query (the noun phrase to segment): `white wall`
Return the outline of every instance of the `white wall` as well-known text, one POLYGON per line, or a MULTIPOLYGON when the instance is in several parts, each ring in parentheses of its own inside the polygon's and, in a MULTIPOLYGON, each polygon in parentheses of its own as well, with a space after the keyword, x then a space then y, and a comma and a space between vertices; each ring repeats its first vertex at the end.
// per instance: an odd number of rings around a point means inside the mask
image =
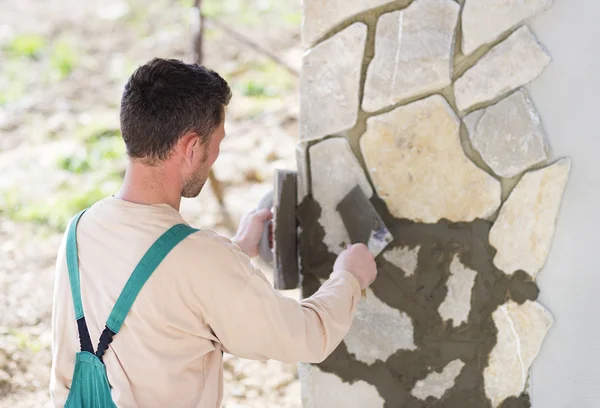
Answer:
POLYGON ((555 0, 555 4, 530 25, 553 57, 553 62, 529 88, 533 99, 540 112, 555 157, 569 155, 572 159, 572 170, 565 194, 547 267, 537 276, 541 291, 540 300, 553 314, 556 320, 533 367, 531 393, 533 408, 600 408, 600 116, 600 0, 555 0))

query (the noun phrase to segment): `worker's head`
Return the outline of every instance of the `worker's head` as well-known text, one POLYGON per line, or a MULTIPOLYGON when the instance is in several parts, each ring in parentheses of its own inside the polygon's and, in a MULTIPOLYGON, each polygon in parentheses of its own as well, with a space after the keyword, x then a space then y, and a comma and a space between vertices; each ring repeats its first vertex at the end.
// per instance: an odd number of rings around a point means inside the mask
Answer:
POLYGON ((122 97, 120 118, 122 134, 128 155, 131 160, 147 166, 162 167, 169 170, 171 177, 177 177, 182 185, 182 197, 193 197, 199 194, 208 176, 210 168, 218 157, 220 144, 225 135, 224 125, 225 109, 231 98, 231 91, 226 81, 216 73, 202 66, 195 64, 188 64, 172 59, 155 59, 137 69, 126 83, 122 97))

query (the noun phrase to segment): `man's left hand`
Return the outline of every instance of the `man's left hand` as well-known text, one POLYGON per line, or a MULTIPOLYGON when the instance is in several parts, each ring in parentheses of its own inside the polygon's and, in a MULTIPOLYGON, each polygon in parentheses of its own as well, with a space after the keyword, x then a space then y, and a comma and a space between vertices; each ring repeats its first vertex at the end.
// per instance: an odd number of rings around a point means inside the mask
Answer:
POLYGON ((263 233, 264 223, 272 218, 272 212, 268 209, 254 209, 247 212, 241 219, 240 224, 236 233, 232 240, 236 244, 237 244, 244 253, 251 258, 257 256, 259 252, 258 246, 263 233))

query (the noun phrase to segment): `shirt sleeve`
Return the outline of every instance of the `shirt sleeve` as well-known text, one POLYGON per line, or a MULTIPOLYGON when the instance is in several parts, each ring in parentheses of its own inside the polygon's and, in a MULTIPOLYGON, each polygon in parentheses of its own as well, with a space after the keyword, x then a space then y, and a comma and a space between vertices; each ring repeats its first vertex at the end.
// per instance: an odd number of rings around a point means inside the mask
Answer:
POLYGON ((248 257, 240 251, 238 246, 222 238, 220 248, 211 250, 212 273, 219 277, 212 286, 211 300, 220 304, 204 305, 206 321, 226 352, 242 358, 258 360, 274 359, 289 364, 300 362, 321 363, 341 342, 351 326, 361 294, 359 283, 349 272, 341 270, 334 271, 329 278, 313 296, 300 301, 286 296, 275 289, 260 270, 254 267, 248 257))
POLYGON ((76 332, 75 316, 71 300, 67 302, 58 300, 66 296, 70 297, 70 287, 68 279, 66 260, 66 233, 61 243, 57 256, 55 273, 52 314, 52 361, 50 373, 49 392, 54 408, 62 408, 67 399, 72 378, 75 354, 78 349, 78 335, 74 336, 70 334, 76 332))

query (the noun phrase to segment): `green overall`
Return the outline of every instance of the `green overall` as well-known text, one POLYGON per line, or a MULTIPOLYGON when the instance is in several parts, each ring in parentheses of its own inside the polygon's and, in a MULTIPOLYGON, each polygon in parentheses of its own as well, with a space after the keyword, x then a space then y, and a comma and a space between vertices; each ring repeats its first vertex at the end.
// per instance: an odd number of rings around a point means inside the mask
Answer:
POLYGON ((143 286, 153 272, 172 249, 185 238, 198 230, 184 224, 179 224, 172 227, 156 240, 142 258, 130 276, 109 317, 100 338, 97 351, 94 353, 82 306, 76 234, 77 225, 80 218, 86 210, 83 210, 74 217, 70 224, 67 235, 66 252, 69 279, 78 328, 81 351, 76 354, 75 366, 71 385, 65 408, 116 408, 111 395, 111 388, 109 384, 105 366, 102 358, 113 338, 119 331, 132 305, 143 286))

